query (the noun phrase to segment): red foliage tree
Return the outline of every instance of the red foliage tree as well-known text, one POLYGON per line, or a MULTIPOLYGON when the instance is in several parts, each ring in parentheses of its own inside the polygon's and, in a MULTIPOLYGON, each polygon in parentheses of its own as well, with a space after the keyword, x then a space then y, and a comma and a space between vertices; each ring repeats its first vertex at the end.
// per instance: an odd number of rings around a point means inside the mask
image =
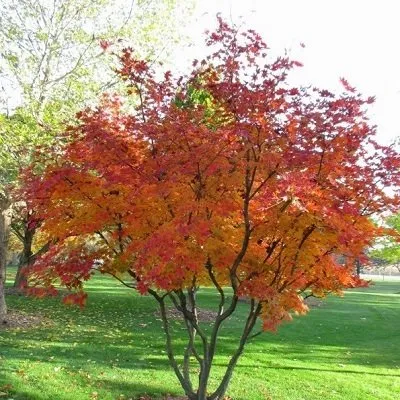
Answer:
POLYGON ((168 71, 160 80, 147 62, 135 59, 131 49, 126 49, 120 57, 119 75, 126 83, 134 105, 123 105, 117 98, 105 97, 98 108, 79 114, 79 124, 64 134, 65 145, 41 157, 42 173, 27 172, 26 190, 33 207, 41 212, 43 232, 53 239, 52 249, 35 263, 31 277, 34 282, 51 287, 55 280, 77 291, 78 297, 68 296, 67 302, 84 303, 83 284, 96 268, 122 281, 129 274, 133 283, 124 283, 155 298, 160 307, 170 363, 189 399, 212 400, 223 398, 239 357, 259 317, 264 330, 274 330, 293 313, 304 314, 307 310, 303 295, 324 296, 327 292, 341 293, 342 289, 366 284, 353 275, 354 262, 382 231, 371 222, 370 215, 397 209, 398 197, 385 192, 384 187, 399 185, 399 155, 391 148, 378 145, 374 139, 375 129, 367 122, 366 107, 373 99, 365 99, 344 80, 344 92, 340 95, 316 88, 290 87, 286 80, 288 71, 302 64, 284 57, 269 62, 266 45, 254 30, 240 33, 220 20, 218 30, 210 35, 207 42, 213 53, 204 60, 193 64, 193 72, 186 78, 174 79, 168 71), (237 348, 233 353, 220 384, 211 391, 209 379, 221 325, 235 312, 240 296, 249 299, 249 310, 237 348), (165 302, 170 301, 183 316, 187 327, 188 339, 183 365, 179 365, 172 350, 172 339, 165 302), (197 318, 196 290, 200 285, 214 288, 219 299, 215 320, 208 331, 197 318), (196 388, 191 381, 189 371, 192 355, 199 365, 199 380, 196 388))

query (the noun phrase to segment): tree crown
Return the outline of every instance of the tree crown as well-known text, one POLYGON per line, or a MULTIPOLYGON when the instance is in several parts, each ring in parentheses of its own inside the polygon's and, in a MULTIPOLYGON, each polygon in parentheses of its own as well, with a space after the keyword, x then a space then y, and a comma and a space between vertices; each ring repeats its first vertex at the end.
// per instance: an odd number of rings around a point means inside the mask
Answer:
POLYGON ((132 48, 122 51, 118 73, 137 103, 128 111, 117 97, 105 96, 100 107, 80 112, 78 125, 70 128, 65 134, 67 144, 45 156, 45 170, 38 176, 29 170, 26 175, 26 190, 32 206, 39 210, 45 233, 54 240, 53 248, 34 265, 34 277, 50 285, 57 278, 70 288, 78 289, 78 301, 83 303, 82 282, 90 277, 94 266, 121 279, 125 272, 133 277, 141 294, 150 290, 162 293, 200 285, 213 286, 219 291, 228 284, 236 294, 260 301, 264 328, 273 330, 294 311, 302 314, 308 309, 299 293, 307 291, 318 296, 363 284, 353 273, 353 263, 383 230, 371 223, 370 215, 398 207, 398 196, 385 193, 386 186, 398 187, 400 157, 392 148, 379 145, 375 140, 375 128, 369 124, 365 109, 374 99, 361 96, 343 79, 344 92, 339 95, 317 88, 291 87, 287 82, 288 72, 302 64, 285 56, 269 61, 267 46, 255 31, 239 33, 220 19, 218 29, 208 35, 207 43, 212 53, 203 61, 195 61, 190 76, 176 78, 168 71, 160 79, 149 63, 134 58, 132 48), (339 262, 339 256, 344 256, 345 263, 339 262))

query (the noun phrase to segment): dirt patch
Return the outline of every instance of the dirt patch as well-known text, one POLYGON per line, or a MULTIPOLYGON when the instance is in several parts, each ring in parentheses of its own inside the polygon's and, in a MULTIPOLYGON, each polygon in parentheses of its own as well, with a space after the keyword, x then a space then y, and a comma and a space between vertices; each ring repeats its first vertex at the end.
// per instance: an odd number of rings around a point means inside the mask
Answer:
POLYGON ((15 310, 9 310, 7 316, 7 321, 0 321, 0 330, 9 329, 27 329, 36 327, 41 326, 48 326, 52 322, 48 319, 39 314, 30 314, 15 310))
POLYGON ((178 397, 174 396, 168 396, 163 399, 165 400, 187 400, 187 397, 179 396, 178 397))
MULTIPOLYGON (((189 399, 185 396, 172 396, 168 395, 164 397, 163 396, 162 400, 186 400, 189 399)), ((146 395, 142 396, 141 396, 136 400, 152 400, 155 399, 146 395)))
MULTIPOLYGON (((176 396, 166 395, 166 396, 161 399, 164 400, 187 400, 189 399, 185 396, 176 396)), ((145 396, 141 396, 136 400, 154 400, 154 398, 144 395, 145 396)), ((234 400, 230 397, 225 395, 224 400, 234 400)))
MULTIPOLYGON (((208 322, 215 321, 216 317, 217 317, 217 313, 214 311, 203 309, 198 309, 198 320, 201 322, 208 322)), ((168 319, 183 320, 182 313, 171 306, 170 308, 167 308, 167 315, 168 319)), ((172 398, 166 398, 166 400, 182 400, 180 399, 186 400, 186 398, 178 398, 180 397, 175 398, 171 397, 172 398)), ((161 314, 158 310, 155 314, 156 318, 161 318, 161 314)))
POLYGON ((314 297, 309 297, 304 300, 304 301, 307 306, 311 308, 321 307, 324 303, 322 299, 314 297))
POLYGON ((5 288, 5 294, 8 295, 22 296, 26 296, 26 293, 22 290, 18 288, 12 287, 7 287, 9 288, 5 288))
MULTIPOLYGON (((318 298, 314 297, 309 297, 304 300, 304 301, 306 305, 310 308, 314 308, 322 306, 324 303, 323 299, 318 298)), ((239 301, 242 302, 246 303, 250 303, 250 299, 246 297, 242 297, 244 298, 239 298, 239 301)))

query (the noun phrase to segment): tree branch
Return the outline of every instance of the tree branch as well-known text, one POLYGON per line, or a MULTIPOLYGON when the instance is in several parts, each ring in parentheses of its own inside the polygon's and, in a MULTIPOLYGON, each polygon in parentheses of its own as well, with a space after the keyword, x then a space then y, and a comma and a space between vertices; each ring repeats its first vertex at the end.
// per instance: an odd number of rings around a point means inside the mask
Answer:
POLYGON ((161 297, 151 290, 149 290, 149 293, 152 294, 159 304, 163 325, 163 329, 166 336, 166 344, 167 354, 171 365, 179 381, 185 392, 188 396, 192 397, 196 394, 193 391, 189 382, 188 383, 180 370, 178 365, 174 356, 171 336, 168 318, 167 317, 164 297, 161 297))
POLYGON ((254 299, 252 299, 248 316, 244 329, 240 339, 239 345, 228 364, 226 372, 220 384, 216 390, 212 395, 208 397, 208 400, 216 400, 222 398, 226 391, 228 385, 232 376, 233 370, 236 365, 238 360, 244 349, 246 343, 260 313, 261 309, 261 303, 258 303, 256 307, 254 299))

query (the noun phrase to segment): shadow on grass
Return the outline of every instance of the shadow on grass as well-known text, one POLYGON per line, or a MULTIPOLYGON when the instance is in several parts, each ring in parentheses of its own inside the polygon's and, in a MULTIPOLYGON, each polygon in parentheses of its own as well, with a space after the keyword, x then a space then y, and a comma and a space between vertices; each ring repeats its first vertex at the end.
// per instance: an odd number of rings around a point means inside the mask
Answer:
MULTIPOLYGON (((0 354, 4 361, 11 361, 10 365, 19 365, 23 362, 33 363, 38 361, 52 368, 60 366, 90 371, 94 365, 113 371, 132 371, 132 381, 99 380, 109 391, 122 392, 129 397, 129 393, 140 393, 161 396, 165 391, 162 383, 151 385, 135 381, 134 371, 156 371, 153 376, 165 376, 165 370, 172 374, 165 352, 164 337, 160 322, 155 315, 157 308, 152 298, 138 296, 135 292, 112 283, 108 280, 98 279, 89 289, 89 304, 83 311, 62 306, 59 299, 33 300, 9 295, 11 306, 27 312, 40 312, 54 320, 54 326, 24 331, 0 332, 0 354)), ((400 354, 398 350, 400 326, 400 296, 392 294, 399 289, 400 284, 391 284, 350 292, 345 299, 331 299, 317 309, 312 309, 308 317, 296 318, 293 323, 282 326, 278 335, 264 334, 249 344, 238 366, 238 371, 252 371, 256 368, 283 370, 301 370, 313 372, 328 372, 359 375, 365 374, 386 377, 396 377, 400 375, 364 369, 372 367, 395 368, 400 364, 400 354), (289 366, 294 358, 305 366, 289 366), (347 367, 342 369, 329 368, 344 363, 347 367), (281 365, 270 366, 277 359, 282 361, 281 365), (322 368, 306 366, 320 364, 322 368), (358 372, 353 368, 363 366, 358 372), (383 290, 379 294, 373 290, 383 290)), ((216 364, 217 370, 222 371, 226 367, 225 361, 236 348, 248 305, 240 304, 237 315, 229 321, 229 325, 222 328, 217 353, 216 364)), ((176 354, 182 354, 186 333, 181 322, 172 321, 176 354)), ((205 308, 212 309, 217 306, 218 299, 213 290, 204 288, 199 294, 199 302, 205 308)), ((11 379, 14 375, 13 367, 2 368, 4 378, 11 379)), ((24 393, 17 399, 24 399, 24 393)))
POLYGON ((152 400, 164 400, 166 395, 177 396, 182 396, 184 395, 183 391, 176 391, 172 390, 167 394, 162 381, 157 384, 153 384, 151 385, 134 382, 129 383, 118 380, 102 379, 104 380, 99 381, 103 386, 104 390, 115 392, 119 392, 125 396, 124 398, 131 398, 139 400, 141 397, 147 396, 151 396, 152 400), (141 393, 138 395, 135 393, 141 393))
POLYGON ((319 372, 324 372, 344 374, 351 374, 368 375, 390 377, 395 377, 400 378, 400 374, 381 373, 377 372, 361 371, 357 371, 344 368, 340 370, 336 369, 311 368, 307 367, 289 366, 268 366, 264 364, 248 364, 244 365, 239 365, 236 367, 238 370, 245 369, 251 369, 258 368, 278 370, 284 370, 293 371, 297 370, 319 372))
MULTIPOLYGON (((161 380, 160 384, 151 384, 136 382, 132 378, 132 382, 122 382, 121 380, 101 379, 96 379, 92 383, 92 387, 87 389, 87 398, 95 400, 102 399, 105 394, 114 393, 119 393, 118 399, 132 399, 137 400, 146 399, 150 396, 152 400, 164 400, 166 395, 177 396, 182 396, 183 393, 173 389, 167 394, 161 380)), ((2 398, 13 400, 11 399, 15 398, 19 400, 48 400, 51 398, 46 391, 39 391, 35 388, 22 390, 15 390, 16 382, 11 375, 6 375, 3 371, 0 375, 0 388, 4 391, 0 391, 2 398), (2 382, 7 382, 7 384, 2 386, 2 382)), ((74 400, 75 396, 73 392, 69 393, 67 390, 62 393, 55 393, 54 400, 61 398, 64 400, 74 400)))

